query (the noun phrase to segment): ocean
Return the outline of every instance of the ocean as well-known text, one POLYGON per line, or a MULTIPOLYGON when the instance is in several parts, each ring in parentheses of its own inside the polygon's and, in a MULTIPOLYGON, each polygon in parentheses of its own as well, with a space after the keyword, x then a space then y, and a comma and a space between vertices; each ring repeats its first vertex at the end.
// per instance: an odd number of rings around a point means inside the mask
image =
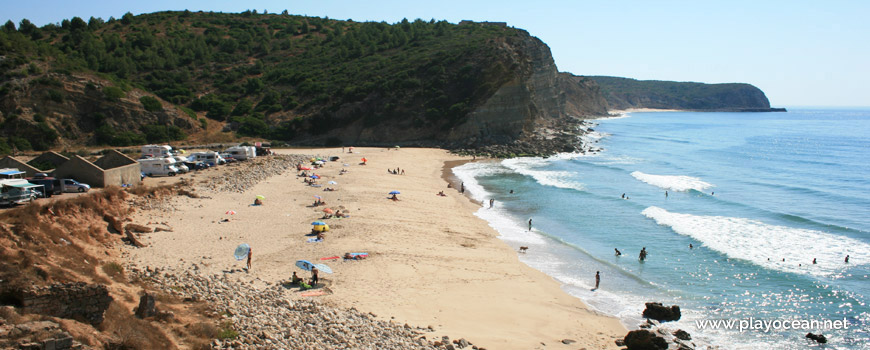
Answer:
POLYGON ((682 320, 665 323, 663 328, 687 330, 697 345, 720 345, 722 349, 791 349, 807 347, 806 332, 823 333, 828 339, 827 349, 867 349, 870 342, 870 171, 870 109, 813 109, 807 108, 778 113, 641 112, 601 121, 585 139, 601 151, 587 154, 562 154, 547 158, 516 158, 493 162, 472 162, 452 169, 472 197, 486 204, 475 214, 489 222, 510 246, 529 246, 528 253, 518 255, 522 261, 560 281, 564 290, 598 311, 618 317, 630 330, 638 328, 645 302, 655 301, 682 307, 682 320), (718 320, 773 324, 796 321, 799 329, 714 329, 701 323, 718 320), (593 292, 596 270, 601 272, 601 287, 593 292), (637 258, 643 247, 649 252, 645 262, 637 258), (835 329, 834 319, 844 323, 848 329, 835 329), (495 206, 490 210, 488 200, 495 199, 495 206))

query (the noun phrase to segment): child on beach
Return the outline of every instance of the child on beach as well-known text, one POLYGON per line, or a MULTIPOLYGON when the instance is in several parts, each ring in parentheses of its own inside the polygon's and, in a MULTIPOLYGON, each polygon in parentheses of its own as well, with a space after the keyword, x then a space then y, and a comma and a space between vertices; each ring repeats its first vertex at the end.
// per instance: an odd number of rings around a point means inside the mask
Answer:
POLYGON ((247 260, 247 271, 250 271, 251 267, 252 255, 252 248, 250 248, 248 249, 247 260))

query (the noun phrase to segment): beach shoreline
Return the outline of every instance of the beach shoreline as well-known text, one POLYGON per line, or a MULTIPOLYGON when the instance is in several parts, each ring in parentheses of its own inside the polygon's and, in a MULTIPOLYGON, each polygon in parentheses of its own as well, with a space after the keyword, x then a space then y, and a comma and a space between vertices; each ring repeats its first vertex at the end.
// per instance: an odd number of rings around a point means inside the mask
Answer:
MULTIPOLYGON (((306 278, 309 274, 292 266, 298 258, 319 262, 322 257, 338 256, 348 252, 368 252, 369 258, 359 261, 324 260, 336 273, 321 276, 331 294, 315 297, 318 301, 340 307, 353 308, 378 315, 379 319, 431 329, 425 336, 429 341, 447 335, 454 339, 465 338, 477 345, 492 349, 514 349, 555 348, 616 349, 615 341, 627 332, 618 319, 591 310, 578 299, 562 290, 559 281, 521 262, 516 252, 483 220, 473 215, 482 205, 458 193, 460 188, 446 189, 452 167, 471 160, 439 149, 407 149, 357 148, 353 156, 334 149, 277 150, 279 154, 338 155, 344 158, 316 171, 325 181, 337 181, 334 192, 304 185, 293 169, 266 179, 242 192, 215 192, 201 198, 175 197, 172 212, 140 212, 136 221, 163 222, 174 229, 172 233, 160 232, 143 236, 149 247, 128 250, 129 260, 137 266, 191 266, 205 274, 222 275, 255 288, 264 288, 287 279, 293 270, 306 278), (323 207, 308 206, 314 195, 322 196, 328 207, 342 207, 351 218, 326 220, 332 228, 321 243, 306 243, 311 221, 321 217, 323 207), (236 263, 229 253, 242 241, 254 247, 253 267, 249 273, 241 272, 244 262, 236 263), (249 205, 259 193, 266 197, 264 205, 257 208, 249 205), (398 203, 387 199, 387 191, 400 190, 398 203), (406 171, 406 176, 383 172, 397 167, 406 171), (356 158, 368 158, 364 166, 356 158), (444 190, 446 197, 435 195, 444 190), (339 169, 349 170, 340 176, 339 169)), ((288 298, 310 298, 290 289, 288 298)), ((208 181, 202 180, 200 191, 207 191, 208 181)))

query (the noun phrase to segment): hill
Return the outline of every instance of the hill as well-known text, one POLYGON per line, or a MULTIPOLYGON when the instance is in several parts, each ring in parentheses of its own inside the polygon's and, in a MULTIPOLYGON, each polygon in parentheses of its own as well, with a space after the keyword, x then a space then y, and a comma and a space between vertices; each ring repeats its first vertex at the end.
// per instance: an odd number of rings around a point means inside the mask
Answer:
POLYGON ((771 109, 769 101, 763 92, 755 86, 743 83, 709 84, 690 82, 658 81, 652 80, 646 81, 627 78, 602 76, 590 76, 586 77, 598 84, 611 109, 620 110, 635 108, 670 109, 701 111, 784 111, 784 109, 771 109))
POLYGON ((108 20, 76 18, 38 28, 25 19, 17 26, 9 21, 0 32, 0 114, 0 152, 16 149, 42 149, 91 145, 119 146, 197 138, 206 139, 222 130, 240 137, 257 137, 303 145, 417 145, 478 149, 496 145, 514 145, 510 152, 570 150, 573 138, 547 136, 571 131, 580 116, 606 114, 606 105, 593 82, 558 72, 547 45, 522 30, 495 23, 487 23, 405 20, 395 24, 333 20, 325 18, 251 12, 232 14, 182 11, 154 13, 108 20))

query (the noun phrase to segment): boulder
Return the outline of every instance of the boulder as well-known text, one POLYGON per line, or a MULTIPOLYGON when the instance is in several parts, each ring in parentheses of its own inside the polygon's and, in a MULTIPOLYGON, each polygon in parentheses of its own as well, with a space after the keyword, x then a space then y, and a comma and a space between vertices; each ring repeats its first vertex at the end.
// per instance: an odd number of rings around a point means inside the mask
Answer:
POLYGON ((646 308, 643 312, 643 317, 652 319, 660 321, 678 321, 681 317, 681 312, 679 306, 675 305, 668 307, 664 306, 660 303, 646 303, 646 308))
POLYGON ((135 311, 135 314, 138 318, 143 319, 148 317, 153 316, 157 313, 155 303, 155 298, 151 294, 145 293, 140 297, 140 301, 139 305, 135 311))
POLYGON ((822 344, 827 343, 827 341, 826 337, 822 334, 807 333, 806 338, 810 339, 818 343, 822 344))
POLYGON ((681 340, 690 340, 692 339, 690 334, 687 332, 681 329, 679 329, 673 333, 674 337, 675 337, 681 340))
POLYGON ((653 333, 647 330, 637 330, 631 331, 624 337, 624 343, 628 350, 666 350, 668 347, 668 343, 663 337, 657 336, 653 333))

